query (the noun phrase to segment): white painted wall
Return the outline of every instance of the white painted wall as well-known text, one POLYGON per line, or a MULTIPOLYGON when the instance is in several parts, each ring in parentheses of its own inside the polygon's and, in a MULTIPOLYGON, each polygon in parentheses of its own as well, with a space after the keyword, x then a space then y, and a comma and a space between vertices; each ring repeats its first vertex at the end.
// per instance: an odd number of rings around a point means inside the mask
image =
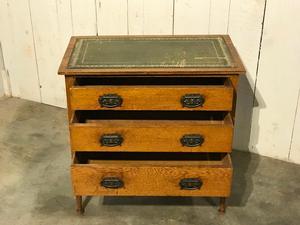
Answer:
POLYGON ((300 77, 299 69, 300 55, 300 44, 299 40, 300 30, 300 2, 296 0, 273 0, 268 2, 265 18, 260 61, 255 94, 257 100, 257 104, 254 109, 252 124, 252 131, 250 144, 251 150, 260 154, 300 163, 299 156, 300 149, 299 144, 300 135, 299 128, 299 112, 296 113, 298 107, 297 102, 299 99, 300 77))
POLYGON ((64 83, 63 78, 56 75, 59 64, 70 36, 75 35, 144 34, 230 34, 242 58, 247 70, 247 75, 241 78, 238 98, 237 119, 234 143, 235 148, 298 163, 300 163, 300 108, 299 97, 300 77, 297 73, 297 64, 300 59, 300 43, 298 39, 300 32, 300 2, 296 0, 275 0, 271 1, 261 0, 251 1, 229 0, 97 0, 27 0, 23 1, 11 0, 0 0, 0 41, 2 46, 5 69, 5 80, 0 82, 0 93, 2 84, 10 83, 12 95, 26 99, 62 107, 66 106, 64 83))
POLYGON ((11 95, 10 79, 9 78, 8 72, 5 67, 5 64, 3 54, 1 43, 0 41, 0 97, 6 96, 10 97, 11 95))
POLYGON ((300 89, 298 89, 297 108, 296 106, 294 125, 293 123, 292 135, 289 152, 288 159, 293 162, 300 164, 300 89))
POLYGON ((0 97, 3 97, 4 95, 4 89, 3 85, 3 81, 1 78, 0 83, 0 97))
POLYGON ((4 92, 4 79, 2 78, 2 74, 4 74, 5 69, 4 64, 4 60, 2 52, 1 42, 0 44, 0 97, 3 97, 5 93, 4 92))

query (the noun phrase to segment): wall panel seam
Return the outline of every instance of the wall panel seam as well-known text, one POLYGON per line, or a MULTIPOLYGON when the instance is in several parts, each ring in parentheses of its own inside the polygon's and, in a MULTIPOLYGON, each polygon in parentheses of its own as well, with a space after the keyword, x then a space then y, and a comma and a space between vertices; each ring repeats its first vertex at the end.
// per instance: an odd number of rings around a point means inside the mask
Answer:
POLYGON ((126 13, 127 19, 126 17, 127 21, 127 35, 129 35, 129 10, 128 3, 129 5, 128 1, 130 0, 126 0, 127 14, 126 13))
POLYGON ((298 96, 297 98, 295 111, 294 116, 292 129, 290 142, 288 156, 288 160, 290 160, 291 153, 293 140, 294 136, 294 132, 297 115, 298 109, 299 100, 300 96, 300 89, 298 89, 298 96))
POLYGON ((98 36, 101 32, 101 28, 102 30, 101 23, 99 21, 101 13, 101 9, 102 5, 101 0, 96 0, 96 7, 95 9, 97 13, 97 24, 96 22, 97 26, 97 28, 98 36))
POLYGON ((27 3, 28 3, 28 7, 30 19, 30 23, 32 35, 33 46, 34 50, 34 55, 36 67, 37 78, 38 82, 38 87, 37 87, 39 91, 38 90, 39 94, 40 102, 42 102, 41 85, 39 73, 39 67, 37 58, 36 47, 36 43, 34 31, 32 17, 31 7, 31 3, 30 0, 28 0, 27 3))
POLYGON ((7 68, 6 70, 5 62, 2 45, 1 40, 0 42, 0 87, 1 85, 0 89, 2 89, 2 93, 0 93, 0 97, 5 96, 12 96, 11 85, 11 83, 9 75, 7 68))
MULTIPOLYGON (((98 19, 97 4, 97 0, 94 0, 95 8, 95 16, 96 24, 95 22, 96 28, 96 36, 99 36, 98 25, 98 19)), ((72 23, 73 25, 73 22, 72 23)))
POLYGON ((73 16, 72 2, 72 0, 70 0, 70 8, 71 22, 72 36, 74 33, 74 29, 73 16))
POLYGON ((210 29, 211 31, 210 27, 211 29, 211 16, 212 12, 211 14, 212 4, 212 0, 210 0, 209 5, 209 11, 208 22, 207 33, 210 34, 210 29))
POLYGON ((230 16, 231 4, 231 0, 229 0, 228 11, 227 19, 227 23, 226 34, 230 33, 229 32, 229 26, 230 16))
POLYGON ((265 0, 263 15, 261 28, 261 32, 259 44, 259 49, 258 53, 256 69, 254 85, 253 90, 252 108, 253 106, 254 108, 256 96, 256 88, 258 79, 259 69, 260 61, 262 46, 264 32, 264 28, 265 18, 267 7, 267 0, 265 0))
POLYGON ((175 27, 174 29, 175 23, 175 0, 173 0, 172 4, 173 2, 172 9, 172 35, 174 35, 174 31, 175 27))

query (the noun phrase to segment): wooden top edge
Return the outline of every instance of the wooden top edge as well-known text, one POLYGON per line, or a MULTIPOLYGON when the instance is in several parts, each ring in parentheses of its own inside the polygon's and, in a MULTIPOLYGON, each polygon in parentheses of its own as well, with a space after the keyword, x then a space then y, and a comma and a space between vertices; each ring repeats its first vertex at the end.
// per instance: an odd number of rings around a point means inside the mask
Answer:
POLYGON ((217 70, 214 68, 189 69, 175 68, 177 69, 171 68, 158 69, 150 68, 141 68, 135 69, 121 68, 119 69, 71 69, 61 70, 57 73, 60 75, 71 76, 79 75, 80 76, 88 75, 100 75, 107 76, 112 75, 129 76, 127 75, 134 76, 146 76, 148 75, 161 76, 192 75, 190 76, 197 75, 240 75, 245 74, 244 70, 237 69, 225 70, 224 68, 217 70))
POLYGON ((233 44, 229 35, 103 35, 99 36, 73 36, 71 37, 58 71, 58 75, 72 75, 70 76, 77 75, 140 75, 144 76, 153 74, 158 75, 175 75, 188 74, 199 75, 218 74, 222 75, 227 74, 235 74, 240 75, 246 72, 242 62, 233 44), (204 37, 222 37, 227 45, 235 66, 231 67, 216 67, 182 68, 117 68, 78 69, 68 69, 68 63, 77 40, 83 38, 89 39, 90 38, 104 38, 106 37, 113 38, 152 37, 204 37))

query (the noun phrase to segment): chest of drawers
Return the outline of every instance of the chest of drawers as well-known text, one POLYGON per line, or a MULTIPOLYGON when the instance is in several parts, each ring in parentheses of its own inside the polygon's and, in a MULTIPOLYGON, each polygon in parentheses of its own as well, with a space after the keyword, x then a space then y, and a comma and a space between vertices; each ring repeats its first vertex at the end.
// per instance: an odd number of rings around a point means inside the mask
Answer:
POLYGON ((211 36, 128 36, 72 37, 60 66, 59 74, 65 75, 72 158, 71 173, 72 183, 77 204, 77 211, 83 214, 82 196, 207 196, 220 197, 220 211, 225 212, 225 200, 230 194, 232 179, 232 166, 230 156, 233 135, 236 94, 238 78, 245 70, 229 37, 225 35, 211 36))

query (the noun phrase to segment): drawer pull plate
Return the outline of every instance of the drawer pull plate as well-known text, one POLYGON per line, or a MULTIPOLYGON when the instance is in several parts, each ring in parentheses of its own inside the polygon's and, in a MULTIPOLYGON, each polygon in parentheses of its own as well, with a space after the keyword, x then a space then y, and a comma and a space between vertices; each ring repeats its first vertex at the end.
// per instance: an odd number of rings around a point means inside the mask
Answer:
POLYGON ((121 145, 123 141, 123 137, 119 134, 103 134, 100 139, 100 144, 103 146, 110 147, 121 146, 121 145))
POLYGON ((183 107, 190 108, 202 107, 205 101, 205 99, 203 95, 199 94, 187 94, 181 97, 181 103, 183 107))
POLYGON ((185 179, 181 179, 179 185, 182 190, 195 190, 200 189, 202 185, 202 181, 200 179, 196 178, 183 178, 185 179))
POLYGON ((122 97, 116 94, 105 94, 101 96, 100 96, 98 101, 101 106, 101 107, 112 108, 119 107, 121 106, 123 101, 122 97))
POLYGON ((181 139, 180 140, 180 141, 183 146, 190 147, 195 147, 200 146, 202 145, 204 141, 204 137, 202 135, 196 134, 186 134, 188 135, 183 135, 181 139))
POLYGON ((105 177, 107 178, 103 178, 100 184, 102 184, 100 185, 106 188, 109 188, 113 189, 122 188, 124 186, 124 182, 119 178, 115 177, 105 177))

